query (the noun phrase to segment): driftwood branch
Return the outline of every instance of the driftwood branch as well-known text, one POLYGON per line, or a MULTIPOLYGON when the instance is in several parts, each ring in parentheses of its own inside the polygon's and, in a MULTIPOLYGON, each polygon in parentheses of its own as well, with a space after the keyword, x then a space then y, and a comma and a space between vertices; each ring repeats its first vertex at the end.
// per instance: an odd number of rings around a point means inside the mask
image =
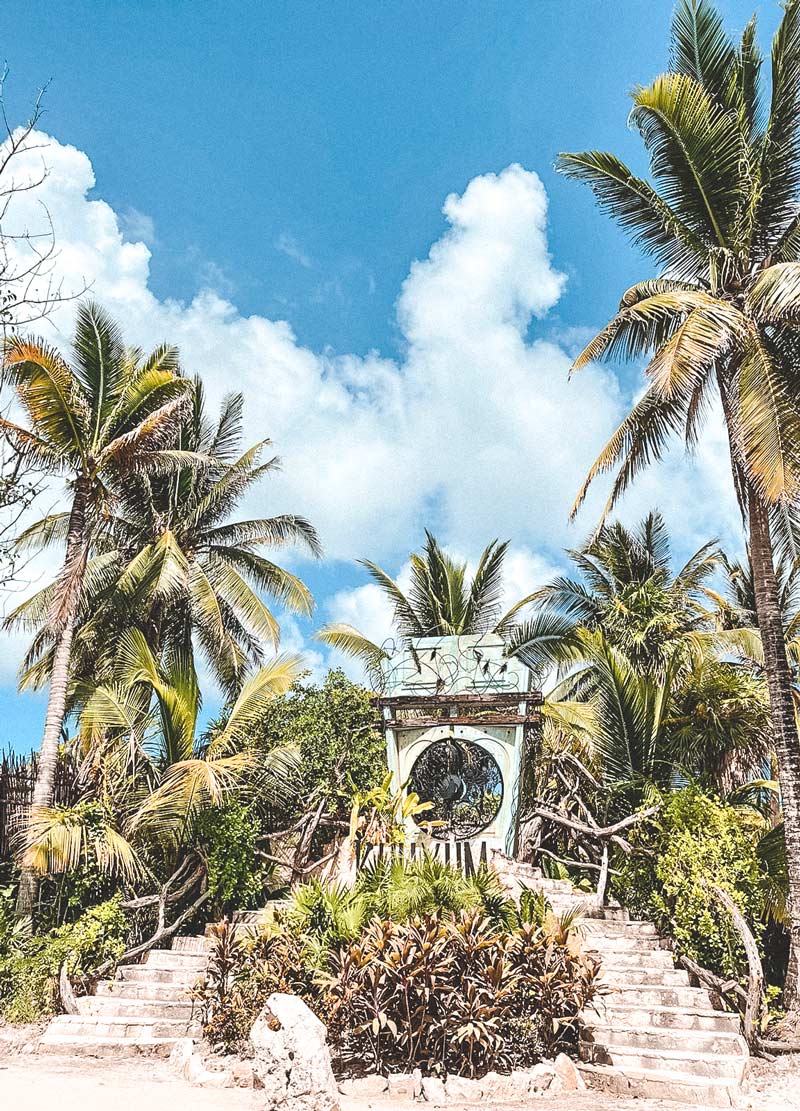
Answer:
POLYGON ((59 997, 64 1013, 69 1014, 79 1014, 79 1009, 78 1005, 67 970, 67 961, 65 960, 61 966, 59 974, 59 997))
POLYGON ((627 817, 609 826, 603 827, 589 825, 576 819, 541 806, 535 807, 534 814, 544 819, 552 821, 566 828, 597 840, 603 840, 610 839, 627 829, 652 816, 659 812, 662 805, 658 804, 627 817))
POLYGON ((748 987, 745 998, 745 1007, 743 1019, 745 1039, 753 1052, 760 1048, 760 1021, 765 1004, 764 980, 763 967, 755 938, 739 908, 729 894, 718 886, 713 886, 712 890, 715 897, 728 913, 744 948, 748 963, 748 987))

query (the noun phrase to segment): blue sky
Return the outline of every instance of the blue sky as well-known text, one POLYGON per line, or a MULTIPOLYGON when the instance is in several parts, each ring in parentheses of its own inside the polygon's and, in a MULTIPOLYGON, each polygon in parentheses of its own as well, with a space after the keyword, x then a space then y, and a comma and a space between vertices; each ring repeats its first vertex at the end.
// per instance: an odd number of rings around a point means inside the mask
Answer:
MULTIPOLYGON (((559 425, 550 456, 572 452, 578 473, 620 414, 635 382, 631 372, 594 376, 564 403, 560 384, 574 344, 608 319, 623 289, 650 270, 580 188, 555 176, 552 162, 560 149, 610 148, 643 171, 641 147, 626 127, 629 89, 663 69, 672 0, 504 0, 500 2, 253 2, 5 0, 2 51, 11 69, 7 92, 11 117, 21 119, 36 86, 50 80, 42 129, 56 144, 49 202, 62 217, 65 262, 115 308, 138 343, 173 337, 220 388, 244 388, 254 436, 272 434, 287 463, 286 482, 256 508, 305 510, 319 523, 332 557, 324 566, 296 565, 316 591, 320 618, 349 617, 377 627, 385 617, 351 560, 359 554, 375 556, 396 573, 427 523, 469 558, 496 534, 511 537, 518 549, 514 586, 523 589, 558 563, 561 546, 579 537, 564 530, 572 478, 525 444, 559 425), (505 374, 520 400, 521 421, 492 392, 505 374), (482 286, 474 271, 487 258, 508 258, 482 286), (426 404, 435 420, 421 419, 412 399, 433 382, 426 404), (363 476, 344 456, 365 443, 363 476), (538 375, 541 392, 528 395, 525 374, 538 375), (421 475, 422 464, 442 470, 440 482, 421 475), (348 425, 355 443, 338 441, 348 425), (478 449, 483 465, 469 468, 478 449)), ((679 461, 630 505, 632 515, 663 497, 670 506, 679 548, 736 527, 728 504, 718 515, 686 512, 694 491, 679 461)), ((42 699, 15 699, 9 675, 17 645, 9 645, 0 702, 8 732, 0 741, 22 747, 36 741, 42 718, 42 699)), ((777 3, 725 1, 719 6, 737 31, 756 9, 765 40, 779 20, 777 3)), ((712 442, 703 465, 721 483, 719 443, 712 442)), ((292 643, 306 643, 310 625, 291 628, 292 643)))

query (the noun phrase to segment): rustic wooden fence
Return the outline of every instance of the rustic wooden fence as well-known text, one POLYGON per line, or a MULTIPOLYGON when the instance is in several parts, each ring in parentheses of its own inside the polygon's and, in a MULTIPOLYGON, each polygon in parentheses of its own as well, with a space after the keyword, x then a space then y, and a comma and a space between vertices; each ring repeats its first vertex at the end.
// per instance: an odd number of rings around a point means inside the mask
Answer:
MULTIPOLYGON (((27 807, 31 804, 38 762, 37 754, 26 755, 10 753, 0 755, 0 860, 8 860, 13 852, 14 834, 27 807)), ((77 779, 77 769, 72 758, 64 756, 57 763, 54 792, 54 804, 68 806, 78 802, 77 779)))

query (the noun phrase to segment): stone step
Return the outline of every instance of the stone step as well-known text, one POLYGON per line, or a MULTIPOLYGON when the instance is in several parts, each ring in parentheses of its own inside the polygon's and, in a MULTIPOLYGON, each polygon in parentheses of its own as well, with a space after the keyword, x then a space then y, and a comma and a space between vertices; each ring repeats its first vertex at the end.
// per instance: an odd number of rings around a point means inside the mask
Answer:
POLYGON ((606 1021, 600 1022, 585 1022, 580 1039, 588 1044, 605 1045, 613 1044, 619 1047, 629 1047, 634 1050, 677 1050, 696 1051, 702 1054, 718 1054, 724 1056, 747 1055, 747 1046, 738 1031, 725 1031, 682 1028, 626 1026, 606 1021))
POLYGON ((712 1009, 710 997, 707 991, 684 984, 668 986, 646 985, 639 983, 632 983, 628 985, 611 986, 609 991, 598 998, 612 1007, 621 1006, 649 1006, 683 1008, 705 1010, 712 1009))
POLYGON ((657 1005, 653 1006, 642 1004, 623 1005, 617 1002, 614 996, 605 996, 583 1011, 583 1018, 587 1025, 594 1023, 615 1027, 652 1028, 682 1030, 724 1031, 736 1034, 740 1033, 740 1017, 736 1013, 695 1007, 691 1000, 687 1006, 657 1005))
POLYGON ((693 1077, 681 1072, 674 1072, 663 1070, 631 1069, 621 1070, 615 1067, 582 1063, 578 1069, 590 1089, 602 1091, 622 1098, 668 1100, 692 1105, 699 1109, 731 1107, 738 1092, 738 1085, 730 1085, 726 1080, 693 1077))
POLYGON ((593 942, 586 948, 589 953, 600 958, 603 964, 616 969, 675 970, 672 953, 669 949, 649 947, 643 950, 614 949, 602 950, 596 949, 593 942))
POLYGON ((99 1037, 91 1035, 81 1037, 68 1034, 52 1034, 46 1031, 37 1044, 37 1053, 105 1058, 110 1057, 156 1056, 168 1057, 176 1045, 184 1039, 167 1037, 138 1040, 109 1037, 99 1037))
POLYGON ((126 979, 119 979, 99 982, 96 987, 96 997, 111 997, 119 999, 139 999, 153 1001, 162 1001, 185 1002, 189 996, 189 987, 184 983, 163 983, 148 981, 137 981, 126 979))
POLYGON ((148 968, 184 970, 189 973, 196 972, 203 972, 207 968, 208 960, 207 954, 178 952, 167 950, 154 949, 147 954, 143 963, 143 967, 148 968))
POLYGON ((87 1037, 105 1037, 117 1039, 146 1040, 198 1036, 200 1032, 200 1022, 191 1023, 182 1018, 137 1018, 126 1016, 116 1018, 94 1015, 70 1014, 53 1017, 46 1033, 82 1038, 87 1037))
POLYGON ((666 968, 645 968, 633 966, 619 966, 615 960, 614 964, 603 963, 601 970, 601 982, 611 987, 621 987, 628 988, 640 986, 645 987, 689 987, 689 975, 683 970, 672 967, 666 968))
POLYGON ((176 952, 199 953, 206 955, 210 952, 210 939, 202 935, 186 935, 188 936, 175 937, 172 942, 172 951, 176 952))
POLYGON ((188 969, 162 968, 146 965, 118 966, 117 975, 119 979, 146 984, 166 984, 190 987, 201 978, 201 974, 198 970, 188 969))
POLYGON ((180 1001, 117 997, 112 995, 79 996, 77 1003, 81 1014, 112 1017, 129 1016, 133 1018, 148 1017, 182 1019, 188 1022, 199 1012, 199 1001, 180 1001))
POLYGON ((627 1071, 641 1069, 677 1072, 704 1078, 727 1080, 730 1085, 740 1084, 749 1060, 745 1055, 726 1055, 681 1049, 638 1049, 634 1047, 612 1043, 604 1045, 579 1042, 579 1058, 591 1064, 611 1065, 627 1071))
POLYGON ((649 937, 655 939, 659 937, 655 927, 651 922, 631 919, 618 921, 598 919, 590 919, 581 924, 585 939, 590 940, 594 934, 603 937, 612 937, 616 936, 623 937, 649 937))
POLYGON ((672 952, 668 942, 654 936, 635 934, 631 935, 617 934, 607 934, 598 932, 588 933, 584 934, 583 943, 586 949, 591 952, 597 952, 604 956, 608 954, 610 959, 612 954, 619 953, 637 953, 672 952))

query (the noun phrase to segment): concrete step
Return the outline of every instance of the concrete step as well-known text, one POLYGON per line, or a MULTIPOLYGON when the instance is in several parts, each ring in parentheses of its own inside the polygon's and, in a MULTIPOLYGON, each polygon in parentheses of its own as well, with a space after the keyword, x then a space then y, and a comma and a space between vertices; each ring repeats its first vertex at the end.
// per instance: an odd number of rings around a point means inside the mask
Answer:
POLYGON ((188 936, 175 937, 172 942, 172 951, 177 952, 208 954, 210 950, 210 939, 202 935, 186 935, 188 936))
POLYGON ((145 984, 166 984, 190 987, 201 978, 201 971, 190 969, 160 968, 155 966, 143 965, 131 965, 127 966, 118 966, 117 975, 119 979, 145 984))
POLYGON ((581 1063, 579 1069, 589 1088, 605 1092, 623 1098, 658 1099, 690 1104, 699 1109, 716 1108, 729 1108, 738 1094, 738 1085, 732 1085, 723 1079, 713 1079, 688 1076, 684 1073, 663 1070, 631 1069, 621 1070, 615 1067, 581 1063))
POLYGON ((580 1037, 586 1044, 623 1046, 638 1050, 675 1050, 696 1051, 701 1054, 717 1054, 725 1056, 747 1055, 747 1046, 738 1031, 727 1031, 684 1028, 626 1026, 617 1023, 586 1021, 580 1037))
POLYGON ((148 968, 183 970, 189 973, 206 971, 208 962, 208 957, 206 953, 180 952, 169 950, 153 949, 146 955, 142 967, 148 968))
POLYGON ((644 987, 690 987, 688 974, 683 970, 672 967, 666 968, 645 968, 633 966, 619 966, 615 960, 614 964, 603 963, 601 969, 601 982, 612 987, 618 987, 630 988, 639 986, 644 987))
POLYGON ((607 934, 599 932, 585 932, 583 942, 588 951, 597 953, 610 959, 612 954, 619 953, 642 953, 665 952, 672 953, 668 942, 654 936, 637 934, 628 935, 622 934, 607 934))
POLYGON ((666 969, 671 970, 675 969, 672 953, 669 949, 648 947, 644 949, 598 949, 593 941, 587 944, 587 952, 600 958, 603 964, 618 969, 644 969, 651 970, 666 969))
POLYGON ((579 1042, 580 1059, 590 1064, 611 1065, 627 1071, 640 1069, 670 1071, 708 1079, 726 1080, 731 1086, 740 1084, 750 1057, 743 1055, 726 1055, 681 1049, 640 1049, 630 1046, 613 1043, 603 1045, 579 1042))
POLYGON ((68 1034, 51 1034, 46 1031, 37 1044, 37 1052, 43 1054, 95 1057, 101 1058, 112 1057, 155 1056, 167 1058, 182 1038, 155 1038, 142 1040, 124 1039, 109 1037, 99 1037, 91 1035, 81 1037, 68 1034))
POLYGON ((119 999, 137 999, 157 1001, 185 1002, 189 996, 190 989, 184 982, 176 983, 164 983, 149 981, 136 981, 128 979, 118 979, 99 982, 96 987, 96 997, 103 997, 108 996, 119 999))
POLYGON ((651 922, 631 919, 623 920, 590 919, 581 925, 586 940, 591 940, 594 934, 603 937, 647 937, 655 939, 659 937, 655 927, 651 922))
POLYGON ((735 1034, 740 1032, 740 1017, 735 1013, 695 1007, 691 1000, 687 1006, 672 1006, 635 1004, 626 1006, 616 1002, 614 996, 605 996, 583 1011, 583 1018, 587 1025, 597 1024, 612 1027, 653 1028, 679 1030, 723 1031, 735 1034))
POLYGON ((80 996, 77 1001, 80 1013, 84 1015, 107 1016, 113 1018, 124 1016, 134 1018, 147 1018, 152 1017, 182 1019, 188 1022, 199 1012, 199 1001, 180 1001, 117 997, 113 995, 80 996))
POLYGON ((145 1040, 199 1036, 200 1028, 199 1022, 188 1022, 183 1018, 109 1017, 94 1015, 70 1014, 53 1017, 46 1033, 82 1038, 89 1036, 120 1039, 145 1040))
POLYGON ((703 989, 685 985, 670 986, 644 985, 637 982, 629 985, 612 986, 599 999, 611 1007, 623 1006, 646 1007, 652 1006, 704 1010, 713 1010, 708 992, 703 989))

